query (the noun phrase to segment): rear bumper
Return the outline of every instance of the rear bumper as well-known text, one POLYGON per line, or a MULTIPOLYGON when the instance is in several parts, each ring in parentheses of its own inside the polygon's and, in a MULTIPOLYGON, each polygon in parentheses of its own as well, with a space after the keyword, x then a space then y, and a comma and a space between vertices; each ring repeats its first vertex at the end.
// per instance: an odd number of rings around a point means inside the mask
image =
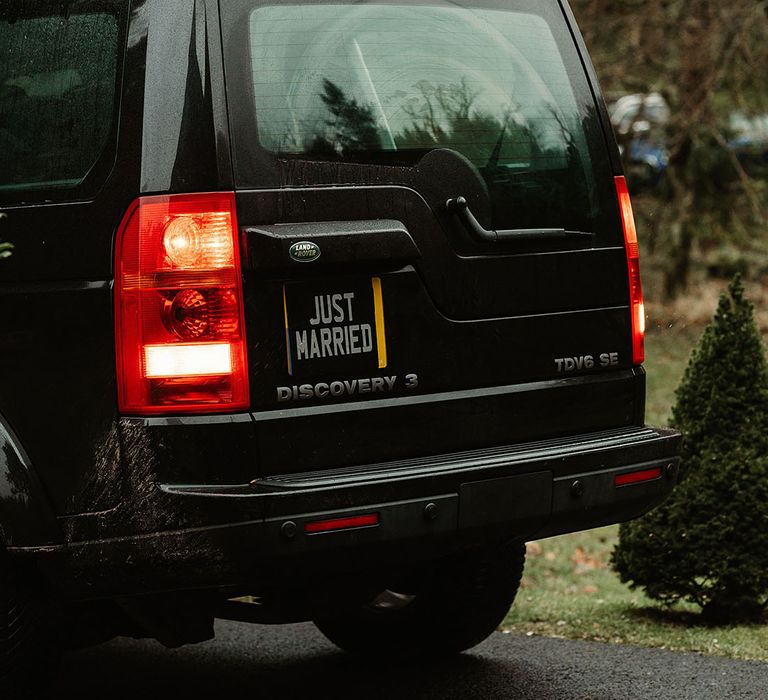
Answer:
POLYGON ((663 500, 676 484, 679 434, 670 430, 636 427, 506 447, 353 468, 266 478, 241 486, 159 485, 166 507, 178 513, 198 513, 197 524, 189 528, 67 543, 56 556, 45 559, 51 577, 66 595, 79 598, 205 588, 231 588, 240 592, 301 577, 322 577, 425 560, 502 538, 532 539, 624 521, 639 516, 663 500), (376 525, 323 533, 306 532, 310 522, 376 514, 376 525), (652 479, 627 485, 617 485, 616 476, 650 470, 652 479), (206 513, 212 514, 209 525, 199 519, 206 513), (221 512, 229 513, 229 522, 221 522, 221 512))

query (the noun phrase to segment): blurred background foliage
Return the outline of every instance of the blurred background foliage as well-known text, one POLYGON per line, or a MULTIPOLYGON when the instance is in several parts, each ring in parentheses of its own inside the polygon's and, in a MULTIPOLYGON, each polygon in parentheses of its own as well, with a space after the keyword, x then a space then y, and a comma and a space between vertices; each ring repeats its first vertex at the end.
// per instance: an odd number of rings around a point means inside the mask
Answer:
MULTIPOLYGON (((734 273, 743 273, 747 297, 755 304, 755 318, 764 340, 768 334, 768 0, 730 0, 726 4, 703 0, 570 0, 596 67, 619 142, 632 194, 642 252, 641 261, 648 317, 646 343, 647 423, 665 425, 691 351, 715 312, 719 298, 734 273)), ((712 628, 689 602, 661 609, 642 590, 630 590, 617 579, 608 562, 619 538, 617 525, 530 543, 522 589, 507 621, 506 630, 552 636, 622 642, 768 661, 768 625, 736 624, 712 628)))
POLYGON ((692 282, 715 278, 727 279, 738 270, 754 281, 768 273, 768 39, 768 3, 764 0, 730 0, 726 3, 699 0, 572 0, 572 5, 583 32, 608 101, 630 183, 646 255, 645 276, 655 280, 648 288, 649 298, 670 301, 689 290, 692 282))

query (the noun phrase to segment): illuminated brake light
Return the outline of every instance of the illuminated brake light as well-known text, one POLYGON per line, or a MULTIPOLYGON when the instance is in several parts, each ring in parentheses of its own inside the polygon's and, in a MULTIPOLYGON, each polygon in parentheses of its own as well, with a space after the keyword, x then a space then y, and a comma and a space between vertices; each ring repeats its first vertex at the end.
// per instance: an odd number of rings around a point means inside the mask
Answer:
POLYGON ((231 222, 226 212, 213 212, 197 216, 179 216, 170 218, 164 226, 163 245, 168 259, 175 267, 183 269, 219 269, 234 265, 234 247, 230 228, 231 222))
POLYGON ((368 514, 364 515, 338 518, 309 522, 304 525, 304 531, 308 534, 313 534, 343 530, 377 526, 379 523, 379 514, 368 514))
POLYGON ((626 182, 624 176, 615 177, 616 188, 624 235, 627 261, 631 317, 633 364, 638 365, 643 364, 644 358, 645 312, 639 262, 639 248, 635 221, 631 201, 626 182))
POLYGON ((619 487, 623 486, 651 481, 661 478, 662 474, 662 470, 661 467, 657 467, 619 475, 615 477, 615 486, 619 487))
POLYGON ((152 378, 191 377, 232 374, 232 367, 231 348, 230 344, 197 344, 193 345, 158 345, 145 347, 145 377, 152 378))
POLYGON ((244 310, 234 193, 206 193, 142 197, 132 204, 119 229, 115 249, 115 303, 119 409, 122 413, 137 415, 234 411, 249 408, 249 396, 244 324, 244 310))

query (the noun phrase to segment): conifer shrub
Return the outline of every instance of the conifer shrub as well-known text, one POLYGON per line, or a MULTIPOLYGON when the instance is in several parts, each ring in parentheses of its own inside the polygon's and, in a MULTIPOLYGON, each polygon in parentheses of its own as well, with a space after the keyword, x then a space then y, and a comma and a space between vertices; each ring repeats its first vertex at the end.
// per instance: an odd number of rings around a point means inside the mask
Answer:
POLYGON ((683 433, 679 483, 667 501, 640 519, 623 524, 611 562, 623 582, 643 589, 650 598, 669 604, 682 600, 701 605, 704 616, 715 623, 762 619, 768 598, 768 373, 762 341, 754 321, 752 305, 745 299, 740 277, 736 276, 720 300, 714 320, 706 329, 691 358, 678 389, 670 423, 683 433))

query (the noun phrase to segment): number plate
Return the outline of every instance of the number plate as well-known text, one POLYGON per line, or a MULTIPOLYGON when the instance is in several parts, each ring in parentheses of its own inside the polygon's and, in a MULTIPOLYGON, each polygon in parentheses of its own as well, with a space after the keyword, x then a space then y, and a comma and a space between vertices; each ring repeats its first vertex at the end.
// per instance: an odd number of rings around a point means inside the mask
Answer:
POLYGON ((306 377, 336 372, 344 376, 361 376, 387 366, 387 354, 383 302, 380 278, 374 277, 339 282, 327 280, 284 284, 283 298, 288 371, 291 376, 306 377))

